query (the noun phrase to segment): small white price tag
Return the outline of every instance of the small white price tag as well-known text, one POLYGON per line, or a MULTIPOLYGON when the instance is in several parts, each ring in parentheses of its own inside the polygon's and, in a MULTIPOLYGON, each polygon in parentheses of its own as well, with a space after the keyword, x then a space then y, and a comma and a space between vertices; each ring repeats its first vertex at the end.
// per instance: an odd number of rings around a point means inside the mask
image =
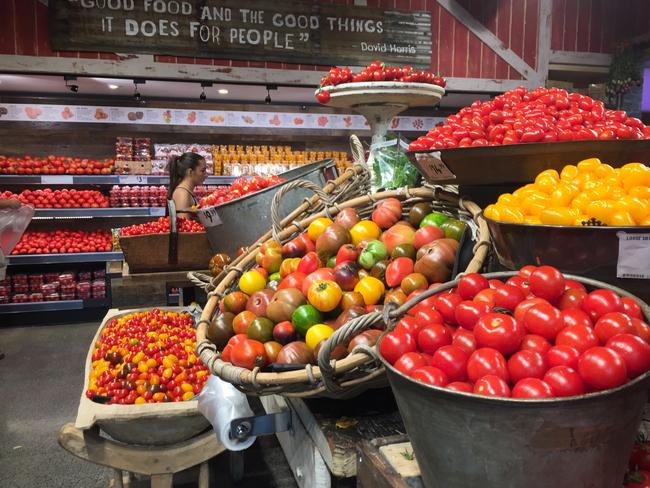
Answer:
POLYGON ((118 180, 120 184, 146 184, 148 181, 146 175, 123 175, 119 176, 118 180))
POLYGON ((442 160, 440 151, 433 152, 416 154, 417 161, 424 176, 428 181, 442 181, 455 179, 456 177, 442 160))
POLYGON ((151 207, 149 212, 150 216, 164 216, 165 214, 166 208, 164 207, 151 207))
POLYGON ((222 221, 219 216, 216 207, 208 207, 210 208, 203 209, 199 211, 199 218, 202 224, 206 227, 214 227, 222 225, 222 221))
POLYGON ((617 278, 650 279, 650 234, 628 233, 622 231, 617 233, 619 240, 619 250, 617 266, 617 278))
POLYGON ((69 175, 42 175, 41 178, 41 184, 73 184, 73 176, 69 175))

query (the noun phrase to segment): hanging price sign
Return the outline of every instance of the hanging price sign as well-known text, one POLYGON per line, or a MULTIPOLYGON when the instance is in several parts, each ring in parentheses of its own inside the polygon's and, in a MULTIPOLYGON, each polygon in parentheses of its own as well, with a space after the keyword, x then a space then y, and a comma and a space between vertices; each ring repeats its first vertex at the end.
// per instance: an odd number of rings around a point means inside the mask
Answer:
POLYGON ((200 222, 207 228, 214 227, 222 225, 222 221, 219 216, 216 207, 210 207, 205 209, 201 209, 198 214, 200 222))
POLYGON ((426 180, 430 182, 435 182, 452 180, 456 179, 456 177, 442 160, 440 151, 437 151, 429 153, 420 153, 415 155, 418 163, 418 168, 422 173, 426 180))

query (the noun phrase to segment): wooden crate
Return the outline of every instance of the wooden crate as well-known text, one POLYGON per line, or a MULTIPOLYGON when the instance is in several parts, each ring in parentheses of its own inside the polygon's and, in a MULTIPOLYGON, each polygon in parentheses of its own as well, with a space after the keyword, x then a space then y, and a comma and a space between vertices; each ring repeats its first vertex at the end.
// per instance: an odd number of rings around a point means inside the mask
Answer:
POLYGON ((115 172, 119 174, 147 175, 152 173, 152 160, 142 161, 130 161, 116 160, 115 163, 115 172))
POLYGON ((199 232, 197 233, 178 233, 178 251, 177 262, 173 264, 169 262, 169 234, 150 234, 134 236, 120 237, 119 242, 124 255, 124 259, 128 263, 130 271, 135 273, 144 272, 156 272, 186 270, 202 270, 206 268, 213 254, 206 233, 199 232))

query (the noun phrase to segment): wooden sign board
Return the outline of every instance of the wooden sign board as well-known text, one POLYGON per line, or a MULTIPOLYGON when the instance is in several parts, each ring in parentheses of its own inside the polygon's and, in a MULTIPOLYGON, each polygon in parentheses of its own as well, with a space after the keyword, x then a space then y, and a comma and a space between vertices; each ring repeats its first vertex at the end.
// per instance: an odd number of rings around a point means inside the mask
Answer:
POLYGON ((431 17, 428 12, 391 10, 330 4, 326 5, 277 0, 49 0, 50 39, 53 50, 63 50, 176 55, 180 56, 271 61, 327 65, 364 65, 376 59, 390 63, 429 68, 431 52, 431 17))

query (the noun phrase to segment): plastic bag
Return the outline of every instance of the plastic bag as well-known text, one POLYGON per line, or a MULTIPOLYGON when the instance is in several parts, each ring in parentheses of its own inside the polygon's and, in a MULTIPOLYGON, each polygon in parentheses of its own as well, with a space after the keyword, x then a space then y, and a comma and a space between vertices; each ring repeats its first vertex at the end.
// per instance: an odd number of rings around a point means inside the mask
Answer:
POLYGON ((17 244, 34 215, 34 207, 23 205, 16 209, 5 208, 0 210, 0 249, 4 255, 9 255, 17 244))
POLYGON ((404 140, 399 137, 393 136, 387 136, 387 140, 379 143, 373 144, 370 148, 370 153, 373 164, 373 190, 397 188, 407 186, 412 186, 416 185, 419 175, 417 169, 412 165, 405 152, 408 148, 408 144, 404 140))
POLYGON ((246 396, 232 385, 211 374, 197 398, 198 402, 198 409, 212 425, 219 440, 226 448, 232 451, 238 451, 246 449, 255 442, 256 437, 250 437, 243 441, 230 438, 230 429, 231 421, 238 418, 250 417, 254 415, 250 407, 246 396))

